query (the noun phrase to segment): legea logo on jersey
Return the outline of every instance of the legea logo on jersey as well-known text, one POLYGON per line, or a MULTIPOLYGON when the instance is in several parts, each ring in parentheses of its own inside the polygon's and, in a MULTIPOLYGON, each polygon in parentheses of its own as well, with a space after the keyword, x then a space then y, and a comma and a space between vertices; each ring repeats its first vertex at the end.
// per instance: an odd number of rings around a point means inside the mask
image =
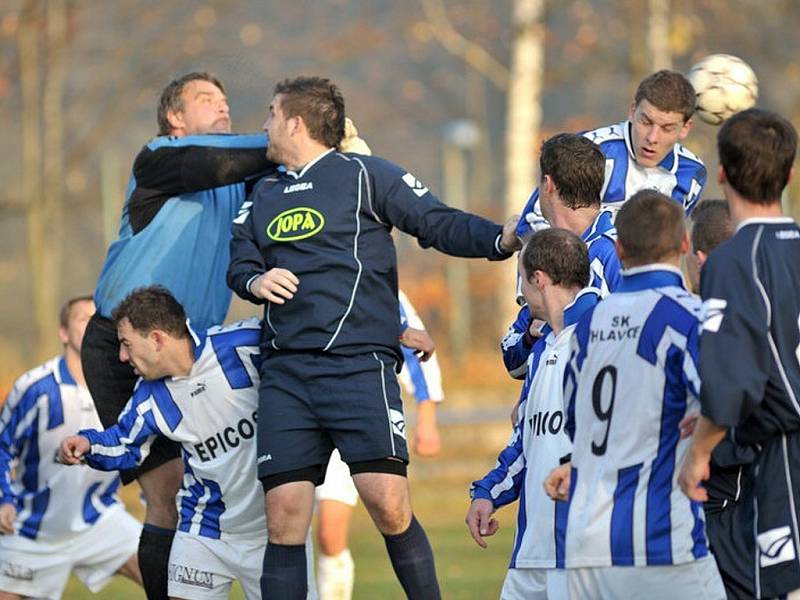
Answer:
POLYGON ((323 229, 325 222, 323 215, 317 210, 306 207, 298 207, 284 211, 275 217, 269 224, 266 229, 267 236, 274 241, 283 242, 296 241, 310 237, 318 233, 323 229))

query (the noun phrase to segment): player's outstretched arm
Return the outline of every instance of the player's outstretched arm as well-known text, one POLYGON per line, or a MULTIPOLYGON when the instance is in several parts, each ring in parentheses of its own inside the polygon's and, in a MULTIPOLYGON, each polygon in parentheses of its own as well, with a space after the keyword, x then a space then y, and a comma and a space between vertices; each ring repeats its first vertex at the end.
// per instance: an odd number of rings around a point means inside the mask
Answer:
POLYGON ((516 214, 510 217, 506 222, 503 227, 499 245, 501 250, 507 253, 511 253, 521 249, 522 245, 521 241, 516 232, 520 217, 516 214))
POLYGON ((6 503, 0 504, 0 533, 6 535, 11 535, 15 534, 14 525, 17 513, 15 505, 10 502, 6 503))
POLYGON ((59 448, 58 457, 59 462, 66 465, 77 465, 83 463, 85 455, 89 452, 91 448, 89 440, 83 436, 77 435, 65 438, 62 442, 59 448))
POLYGON ((567 462, 553 469, 545 479, 543 483, 545 491, 549 497, 555 501, 564 501, 568 500, 571 474, 571 462, 567 462))
POLYGON ((465 519, 466 524, 471 536, 480 547, 487 548, 487 543, 483 538, 493 535, 499 530, 500 526, 498 521, 492 517, 494 509, 491 501, 481 498, 477 498, 472 501, 465 519))

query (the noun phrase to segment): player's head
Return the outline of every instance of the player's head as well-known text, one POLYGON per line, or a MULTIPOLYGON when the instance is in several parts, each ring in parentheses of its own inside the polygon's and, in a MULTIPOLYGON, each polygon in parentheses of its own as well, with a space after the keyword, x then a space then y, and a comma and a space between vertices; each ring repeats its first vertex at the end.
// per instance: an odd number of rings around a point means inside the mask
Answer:
POLYGON ((631 122, 631 141, 636 162, 643 167, 657 166, 672 150, 675 144, 687 136, 692 126, 692 116, 695 110, 696 100, 694 88, 682 74, 667 70, 661 70, 646 77, 639 85, 629 112, 629 118, 631 122))
POLYGON ((561 133, 551 137, 542 144, 540 156, 540 171, 541 175, 540 200, 542 215, 552 223, 556 203, 572 210, 593 207, 599 209, 600 199, 605 173, 605 157, 598 146, 585 137, 569 133, 561 133))
POLYGON ((615 224, 618 236, 617 245, 617 252, 624 267, 629 268, 657 263, 666 263, 676 266, 680 265, 680 257, 687 252, 689 243, 685 227, 683 210, 680 204, 656 190, 648 189, 637 192, 625 203, 616 216, 615 224))
POLYGON ((61 308, 59 318, 60 322, 59 327, 59 338, 64 346, 66 351, 80 354, 81 345, 87 324, 96 309, 92 295, 83 295, 71 298, 64 303, 61 308))
POLYGON ((120 343, 120 361, 130 363, 136 373, 145 379, 152 380, 175 374, 170 371, 172 354, 175 349, 175 342, 189 341, 190 334, 187 328, 185 310, 167 289, 161 286, 149 286, 136 289, 126 296, 112 312, 112 318, 116 325, 118 338, 120 343))
POLYGON ((301 143, 308 139, 327 147, 337 148, 345 135, 345 107, 343 97, 338 87, 327 78, 302 76, 281 81, 275 86, 273 98, 269 106, 264 128, 270 138, 266 156, 275 163, 285 163, 288 155, 301 143))
POLYGON ((719 181, 725 190, 728 186, 742 199, 751 204, 769 205, 780 202, 782 193, 791 176, 797 148, 797 132, 792 124, 776 113, 759 109, 750 109, 734 115, 724 122, 719 132, 717 141, 720 164, 719 181))
POLYGON ((687 272, 693 290, 698 291, 700 270, 707 259, 709 253, 733 235, 734 231, 728 202, 723 199, 707 199, 700 202, 693 210, 691 218, 690 249, 686 256, 687 272))
POLYGON ((204 72, 192 72, 170 82, 162 91, 157 114, 159 130, 159 135, 171 135, 180 136, 213 133, 229 133, 231 129, 230 114, 224 87, 221 81, 212 74, 204 72))
POLYGON ((526 243, 519 255, 518 264, 522 293, 534 317, 549 321, 550 315, 546 314, 544 303, 544 294, 546 289, 553 285, 576 293, 588 284, 590 279, 590 271, 587 248, 584 242, 575 234, 565 229, 551 228, 534 233, 526 243))

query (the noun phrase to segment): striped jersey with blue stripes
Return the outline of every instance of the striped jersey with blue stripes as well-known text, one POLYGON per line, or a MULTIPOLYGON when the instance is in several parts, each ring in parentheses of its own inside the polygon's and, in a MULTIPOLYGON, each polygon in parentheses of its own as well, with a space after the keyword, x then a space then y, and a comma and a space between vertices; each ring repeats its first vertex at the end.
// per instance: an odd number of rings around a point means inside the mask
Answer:
POLYGON ((702 557, 708 554, 701 504, 689 500, 677 486, 677 471, 691 440, 680 440, 679 423, 687 413, 697 410, 700 385, 698 370, 700 300, 685 289, 680 271, 668 265, 652 265, 624 271, 620 287, 579 321, 573 337, 570 360, 564 376, 564 392, 567 403, 567 431, 574 441, 566 546, 566 567, 644 566, 682 564, 702 557))
POLYGON ((571 335, 578 318, 598 302, 599 294, 592 288, 585 288, 564 311, 565 328, 556 335, 552 330, 534 344, 528 360, 528 372, 522 392, 519 419, 508 446, 500 453, 496 467, 482 479, 473 483, 471 492, 472 498, 483 498, 491 500, 495 509, 519 499, 516 531, 509 568, 564 568, 565 561, 566 503, 554 503, 545 493, 542 483, 549 472, 559 465, 560 459, 570 453, 572 445, 564 430, 565 412, 563 397, 563 376, 569 355, 571 335))
POLYGON ((226 540, 264 540, 266 533, 262 490, 256 474, 256 447, 255 443, 260 361, 259 346, 261 322, 254 318, 224 327, 215 327, 200 335, 192 333, 196 360, 188 377, 170 377, 153 381, 140 380, 131 399, 114 426, 104 431, 87 430, 79 432, 91 442, 91 451, 86 457, 89 464, 98 469, 111 470, 134 468, 147 457, 151 442, 159 435, 181 443, 184 466, 183 484, 178 496, 179 510, 178 530, 204 537, 226 540))
POLYGON ((68 467, 55 462, 54 458, 62 439, 85 427, 101 427, 89 390, 76 383, 63 356, 51 360, 19 377, 0 412, 0 503, 14 503, 17 509, 16 531, 23 537, 41 541, 59 541, 86 530, 99 519, 106 509, 119 501, 116 494, 120 481, 116 474, 98 472, 86 466, 68 467))

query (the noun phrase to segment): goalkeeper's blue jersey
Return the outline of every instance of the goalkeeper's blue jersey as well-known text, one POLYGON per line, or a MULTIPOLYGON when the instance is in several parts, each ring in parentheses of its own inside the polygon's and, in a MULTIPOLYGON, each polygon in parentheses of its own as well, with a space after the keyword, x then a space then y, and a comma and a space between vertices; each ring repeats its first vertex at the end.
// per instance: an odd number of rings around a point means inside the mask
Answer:
POLYGON ((183 484, 178 496, 179 510, 179 530, 195 535, 224 540, 266 540, 266 525, 263 506, 264 495, 256 473, 256 416, 258 404, 260 320, 251 319, 222 328, 213 328, 195 339, 195 362, 188 377, 172 377, 154 381, 140 381, 116 425, 104 431, 88 430, 79 431, 91 442, 91 451, 86 456, 87 463, 101 470, 121 470, 134 468, 147 457, 152 442, 160 435, 181 443, 184 463, 183 484))
POLYGON ((52 541, 64 540, 91 527, 108 508, 119 502, 116 494, 120 481, 116 474, 99 472, 85 466, 69 467, 55 461, 55 455, 62 440, 81 428, 101 426, 89 391, 75 381, 63 356, 51 360, 19 377, 0 412, 0 504, 12 502, 17 508, 16 532, 29 539, 52 541))
POLYGON ((564 376, 564 395, 567 402, 566 428, 573 441, 571 485, 569 496, 566 543, 566 568, 589 567, 667 565, 686 563, 708 555, 702 507, 685 496, 677 485, 678 469, 692 440, 680 438, 679 423, 687 414, 697 411, 700 384, 698 369, 700 300, 685 290, 679 269, 665 265, 651 265, 624 271, 621 286, 578 321, 572 340, 571 357, 564 376))
MULTIPOLYGON (((701 159, 680 144, 676 144, 660 163, 653 167, 642 167, 636 162, 631 139, 631 122, 624 121, 620 123, 588 131, 581 134, 599 146, 606 158, 605 178, 601 194, 601 201, 604 207, 617 209, 635 193, 643 189, 655 189, 681 204, 688 216, 699 199, 707 179, 706 169, 701 159)), ((541 217, 538 187, 529 198, 524 208, 516 231, 520 237, 529 235, 531 231, 529 219, 535 216, 541 217)))

